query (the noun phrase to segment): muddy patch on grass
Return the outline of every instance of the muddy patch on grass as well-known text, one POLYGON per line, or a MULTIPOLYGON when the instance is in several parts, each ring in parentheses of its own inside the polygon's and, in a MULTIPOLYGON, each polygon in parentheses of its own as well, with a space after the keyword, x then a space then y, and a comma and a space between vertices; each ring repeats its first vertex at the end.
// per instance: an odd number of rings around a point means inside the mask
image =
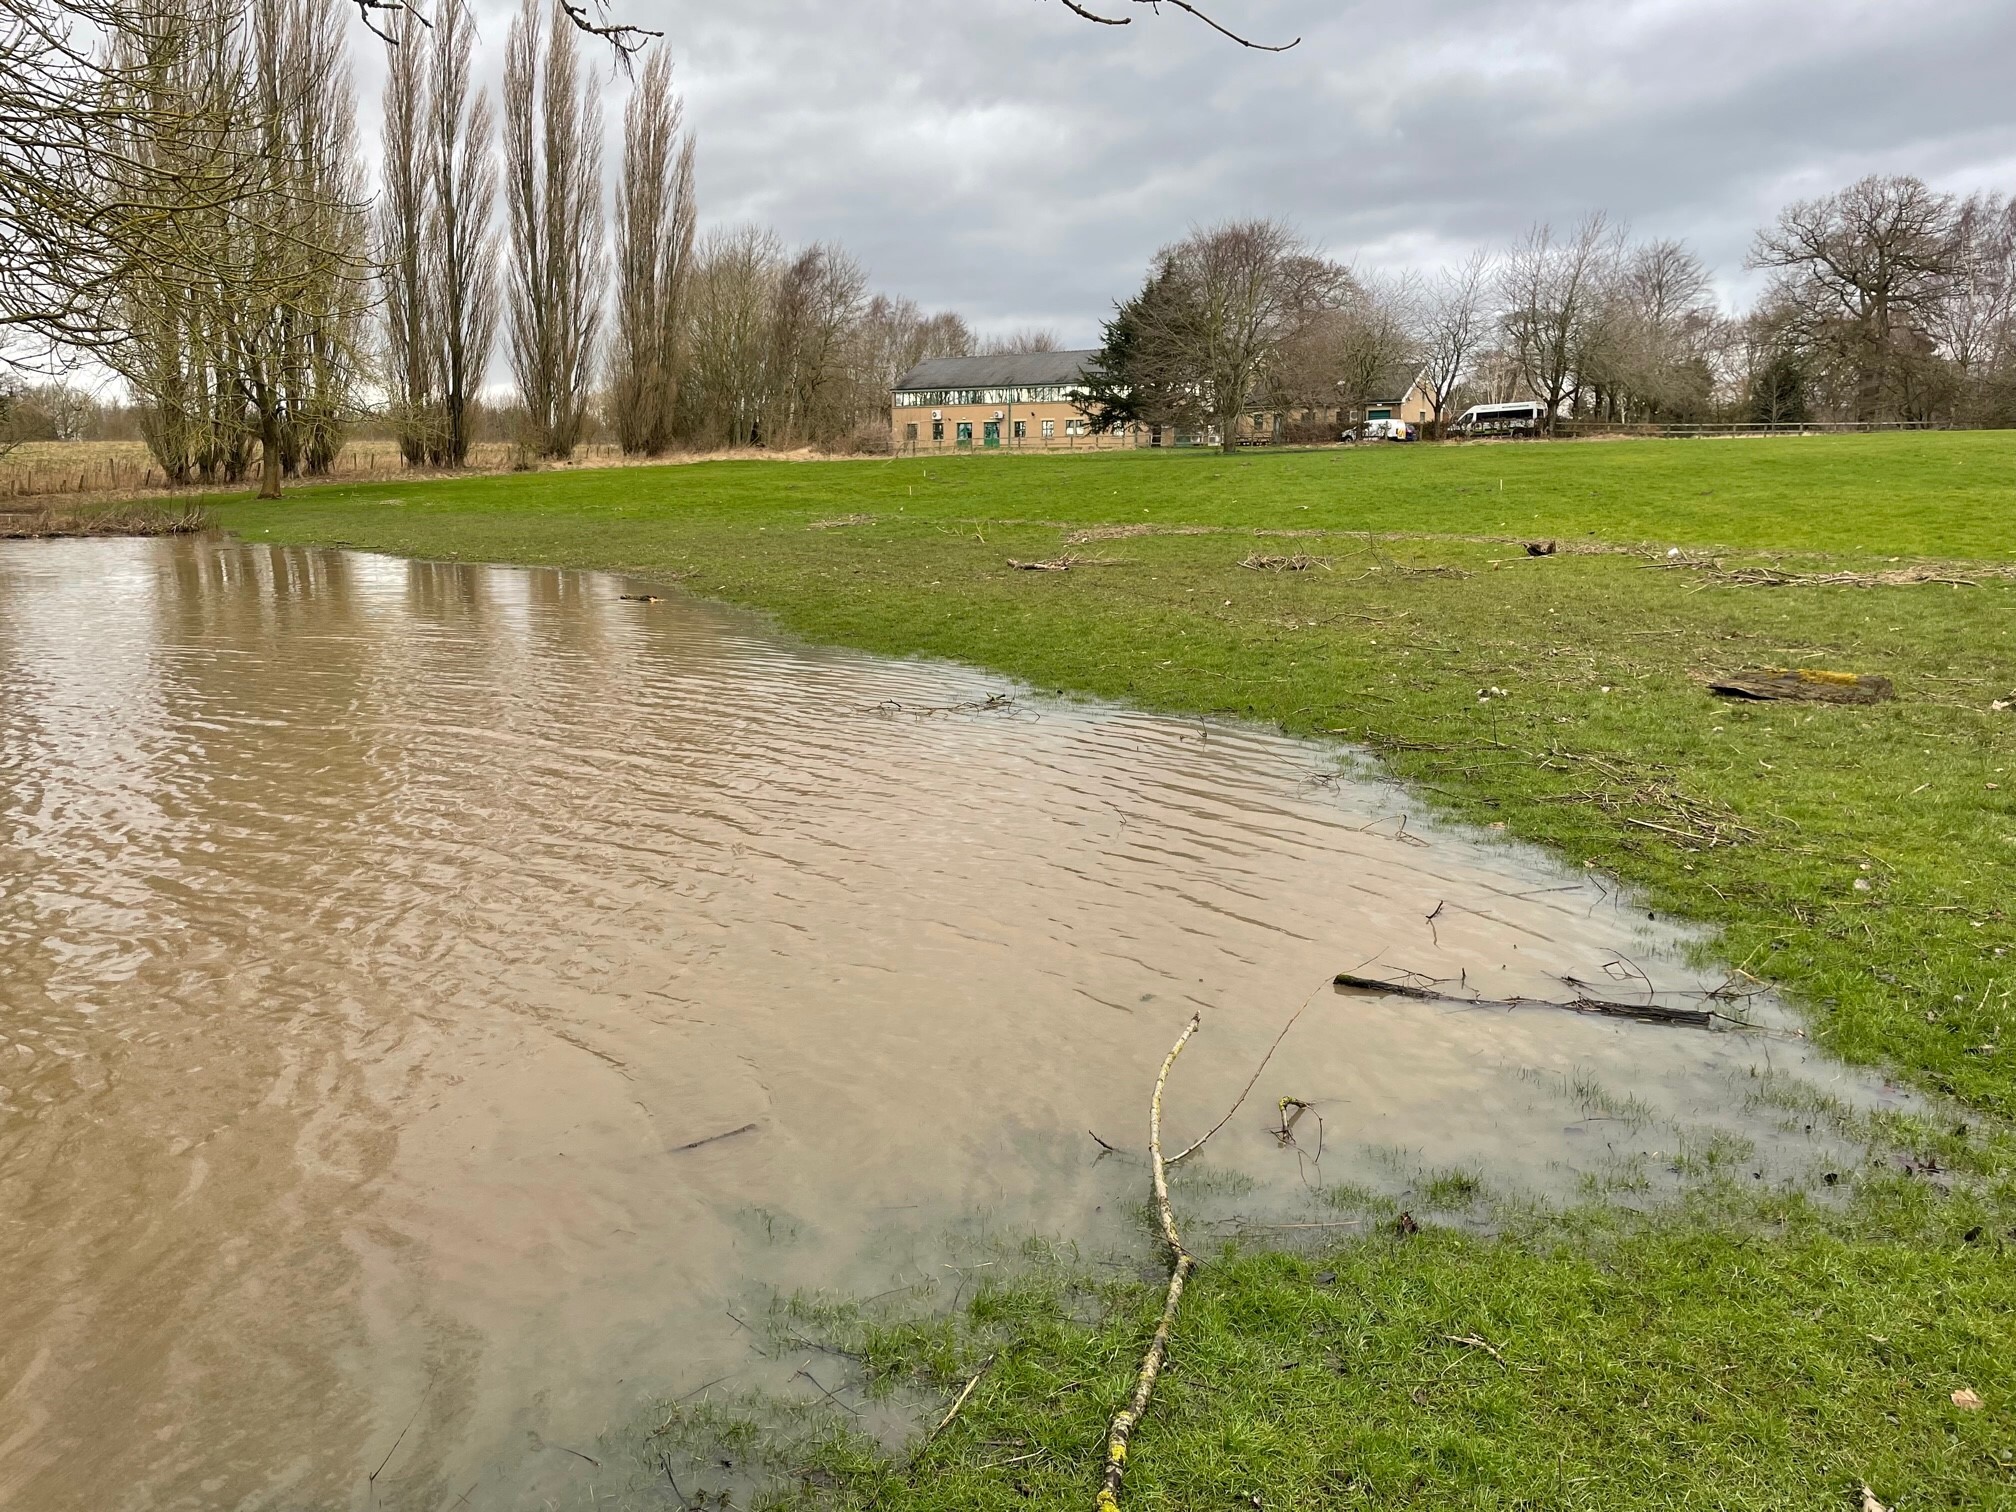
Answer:
POLYGON ((1394 1183, 1416 1167, 1569 1195, 1621 1160, 1663 1180, 1676 1125, 1719 1129, 1765 1181, 1820 1159, 1813 1140, 1740 1090, 1765 1071, 1871 1106, 1886 1092, 1817 1058, 1768 1003, 1745 1008, 1774 1031, 1709 1033, 1557 1011, 1335 996, 1334 974, 1410 971, 1491 1002, 1560 997, 1567 978, 1672 1002, 1704 1001, 1723 978, 1686 965, 1689 940, 1592 878, 1424 821, 1381 782, 1339 777, 1323 750, 1257 731, 1044 699, 976 672, 791 644, 756 619, 608 575, 447 565, 189 539, 34 543, 0 549, 0 1272, 0 1504, 438 1506, 538 1507, 590 1484, 595 1436, 645 1400, 747 1363, 750 1295, 806 1287, 870 1293, 924 1276, 955 1292, 979 1242, 1032 1229, 1107 1244, 1132 1236, 1146 1091, 1177 1027, 1202 1013, 1171 1121, 1192 1138, 1230 1105, 1291 1012, 1316 997, 1187 1192, 1198 1226, 1296 1221, 1317 1185, 1394 1183), (1303 1105, 1292 1148, 1278 1137, 1283 1098, 1303 1105))

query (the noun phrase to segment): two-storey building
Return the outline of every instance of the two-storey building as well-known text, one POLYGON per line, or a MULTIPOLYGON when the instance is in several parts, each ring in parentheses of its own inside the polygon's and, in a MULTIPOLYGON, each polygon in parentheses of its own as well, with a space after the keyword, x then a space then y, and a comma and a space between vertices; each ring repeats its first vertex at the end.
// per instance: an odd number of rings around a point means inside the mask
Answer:
POLYGON ((979 449, 1114 449, 1143 444, 1135 426, 1097 433, 1074 401, 1085 389, 1087 367, 1100 356, 1096 349, 926 359, 898 379, 892 396, 891 433, 894 449, 899 453, 979 449))

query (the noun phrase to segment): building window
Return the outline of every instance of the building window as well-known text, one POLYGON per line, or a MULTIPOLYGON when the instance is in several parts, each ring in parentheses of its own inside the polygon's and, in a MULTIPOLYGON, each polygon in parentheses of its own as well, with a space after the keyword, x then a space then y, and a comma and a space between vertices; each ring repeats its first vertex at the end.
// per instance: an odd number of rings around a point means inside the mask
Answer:
POLYGON ((942 419, 931 421, 931 441, 942 443, 944 439, 944 423, 942 419))
POLYGON ((1047 419, 1041 422, 1041 435, 1046 440, 1054 438, 1056 421, 1047 419))
POLYGON ((973 427, 971 421, 967 422, 956 422, 956 443, 961 446, 970 446, 973 438, 973 427))
POLYGON ((915 423, 908 423, 905 427, 905 440, 910 443, 915 443, 919 436, 919 426, 915 423))
POLYGON ((1066 436, 1078 436, 1086 433, 1085 421, 1073 419, 1066 422, 1066 436))
POLYGON ((1027 422, 1022 420, 1015 420, 1013 424, 1013 438, 1017 440, 1027 439, 1027 422))

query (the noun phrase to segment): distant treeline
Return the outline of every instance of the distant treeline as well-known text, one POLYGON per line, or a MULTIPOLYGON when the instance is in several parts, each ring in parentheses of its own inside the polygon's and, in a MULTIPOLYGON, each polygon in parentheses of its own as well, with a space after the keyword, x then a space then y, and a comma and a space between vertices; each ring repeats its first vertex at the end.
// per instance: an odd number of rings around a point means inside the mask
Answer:
POLYGON ((1505 250, 1479 249, 1458 266, 1429 275, 1363 274, 1322 257, 1277 221, 1234 222, 1198 231, 1158 253, 1140 290, 1108 321, 1095 399, 1099 418, 1213 430, 1230 441, 1242 412, 1327 416, 1418 391, 1442 424, 1472 404, 1537 399, 1550 419, 1624 423, 1808 423, 1816 421, 2016 424, 2016 200, 1987 194, 1959 200, 1909 177, 1870 177, 1829 196, 1790 205, 1755 239, 1748 266, 1772 271, 1765 293, 1749 311, 1722 309, 1703 260, 1679 240, 1636 241, 1597 213, 1563 236, 1542 224, 1505 250))
MULTIPOLYGON (((411 465, 461 467, 475 442, 505 432, 528 464, 600 438, 647 456, 671 448, 885 448, 891 383, 918 360, 977 350, 965 321, 871 289, 861 264, 830 242, 791 248, 760 226, 700 229, 694 153, 664 48, 648 53, 625 101, 618 180, 606 185, 600 92, 581 64, 582 31, 565 4, 520 0, 495 100, 475 78, 468 0, 441 0, 429 10, 366 7, 387 43, 379 184, 367 186, 345 31, 353 0, 75 0, 57 21, 22 0, 0 0, 8 15, 0 176, 11 255, 0 275, 0 318, 13 333, 92 360, 122 377, 130 406, 101 406, 56 383, 0 391, 0 439, 139 433, 174 482, 322 475, 359 424, 388 427, 411 465), (500 349, 512 378, 509 398, 495 399, 488 380, 500 349)), ((1678 240, 1635 241, 1599 214, 1561 235, 1546 225, 1439 272, 1371 273, 1323 257, 1274 220, 1201 228, 1157 254, 1139 291, 1116 306, 1088 413, 1233 433, 1257 409, 1333 434, 1337 415, 1420 388, 1443 421, 1473 402, 1531 397, 1557 419, 1639 423, 1823 420, 2016 424, 2016 207, 2006 196, 1946 196, 1909 177, 1873 177, 1786 210, 1756 237, 1749 264, 1772 276, 1752 309, 1721 308, 1702 260, 1678 240)), ((1017 350, 1056 344, 1040 331, 998 345, 1017 350)))

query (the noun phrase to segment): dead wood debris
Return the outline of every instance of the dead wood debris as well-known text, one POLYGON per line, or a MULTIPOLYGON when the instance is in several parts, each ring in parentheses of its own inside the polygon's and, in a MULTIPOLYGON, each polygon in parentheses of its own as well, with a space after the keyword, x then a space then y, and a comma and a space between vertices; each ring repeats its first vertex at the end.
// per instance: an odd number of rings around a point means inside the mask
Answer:
POLYGON ((1103 1481, 1096 1504, 1100 1512, 1117 1512, 1131 1438, 1146 1410, 1167 1355, 1172 1330, 1187 1279, 1198 1263, 1182 1244, 1168 1196, 1167 1166, 1162 1153, 1161 1137, 1163 1096, 1170 1070, 1187 1043, 1201 1025, 1201 1016, 1195 1013, 1170 1050, 1157 1077, 1150 1105, 1150 1149, 1155 1205, 1164 1243, 1172 1263, 1165 1305, 1128 1402, 1114 1416, 1108 1430, 1103 1481))
POLYGON ((1162 535, 1189 536, 1223 533, 1224 527, 1193 525, 1161 525, 1144 523, 1095 526, 1072 531, 1063 538, 1066 545, 1078 545, 1162 535))
POLYGON ((653 594, 646 593, 642 594, 619 594, 619 600, 623 602, 640 603, 656 603, 662 601, 660 597, 653 594))
POLYGON ((910 1465, 914 1467, 942 1435, 962 1410, 982 1379, 995 1361, 996 1356, 991 1354, 982 1360, 978 1368, 966 1383, 942 1418, 911 1457, 910 1465))
POLYGON ((1250 554, 1238 563, 1239 567, 1249 570, 1277 572, 1301 572, 1313 570, 1331 571, 1332 559, 1299 552, 1291 555, 1250 554))
POLYGON ((1006 693, 991 693, 982 698, 944 705, 907 704, 897 700, 887 700, 859 711, 887 716, 902 715, 928 717, 940 715, 995 712, 1017 708, 1016 696, 1006 693))
POLYGON ((1889 679, 1882 676, 1802 668, 1798 669, 1771 668, 1719 678, 1708 683, 1708 691, 1719 696, 1752 701, 1797 701, 1857 705, 1866 705, 1895 699, 1895 688, 1889 679))
POLYGON ((1654 1023, 1708 1029, 1725 1016, 1710 1010, 1672 1007, 1651 1002, 1630 1004, 1581 996, 1565 1000, 1524 998, 1490 999, 1457 996, 1439 989, 1339 972, 1334 980, 1335 986, 1344 990, 1455 1004, 1467 1007, 1509 1010, 1524 1007, 1548 1007, 1654 1023))
POLYGON ((1721 585, 1745 587, 1837 587, 1868 588, 1934 585, 1975 588, 1984 582, 2016 580, 2016 565, 1978 563, 1923 563, 1876 571, 1799 572, 1763 565, 1727 567, 1713 555, 1675 550, 1646 564, 1647 570, 1686 570, 1705 574, 1721 585))
POLYGON ((752 1122, 737 1128, 698 1139, 677 1146, 669 1147, 667 1153, 680 1153, 693 1150, 755 1131, 760 1127, 757 1123, 752 1122))
POLYGON ((807 529, 820 531, 858 526, 872 525, 877 523, 876 516, 856 513, 835 518, 807 523, 807 529))
POLYGON ((1558 541, 1550 539, 1543 541, 1530 541, 1525 543, 1525 550, 1528 556, 1535 557, 1553 556, 1558 553, 1559 547, 1558 541))
MULTIPOLYGON (((1437 754, 1500 753, 1521 758, 1546 771, 1588 771, 1603 785, 1554 795, 1542 801, 1592 804, 1632 827, 1666 836, 1685 848, 1704 849, 1760 841, 1761 832, 1739 821, 1730 810, 1686 795, 1662 767, 1631 769, 1605 757, 1565 750, 1557 745, 1538 751, 1499 741, 1438 742, 1408 741, 1368 731, 1359 737, 1379 751, 1417 751, 1437 754), (1644 810, 1658 818, 1641 817, 1644 810)), ((1358 733, 1347 729, 1330 733, 1358 733)))
POLYGON ((1057 558, 1048 560, 1031 560, 1007 559, 1007 565, 1012 569, 1020 571, 1063 572, 1076 567, 1105 566, 1120 565, 1123 559, 1108 557, 1089 557, 1069 552, 1057 558))

